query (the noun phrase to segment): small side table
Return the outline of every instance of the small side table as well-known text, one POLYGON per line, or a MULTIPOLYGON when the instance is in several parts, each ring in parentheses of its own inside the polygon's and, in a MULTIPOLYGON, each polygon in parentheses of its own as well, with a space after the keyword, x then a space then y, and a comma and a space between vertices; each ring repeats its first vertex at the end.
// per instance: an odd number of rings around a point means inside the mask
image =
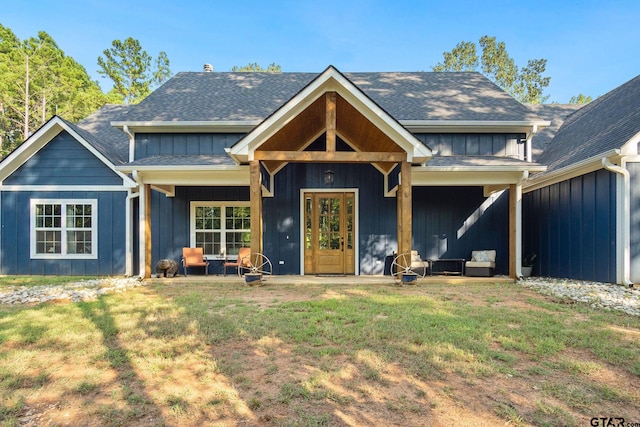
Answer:
POLYGON ((464 267, 466 260, 458 258, 451 258, 449 259, 427 259, 428 264, 429 268, 429 275, 433 276, 436 265, 441 267, 434 273, 445 275, 464 275, 464 267))

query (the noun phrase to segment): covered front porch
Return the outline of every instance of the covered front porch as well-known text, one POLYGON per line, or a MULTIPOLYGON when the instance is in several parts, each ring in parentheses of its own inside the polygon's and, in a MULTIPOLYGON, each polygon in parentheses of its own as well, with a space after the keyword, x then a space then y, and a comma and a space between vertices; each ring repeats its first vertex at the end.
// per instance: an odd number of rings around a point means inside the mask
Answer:
POLYGON ((194 200, 217 203, 220 192, 227 186, 240 187, 235 200, 246 204, 250 211, 250 245, 252 253, 265 253, 284 275, 297 274, 315 276, 319 274, 380 275, 385 257, 393 253, 409 253, 417 247, 422 258, 447 257, 447 250, 458 258, 469 258, 472 249, 494 249, 493 235, 500 240, 499 256, 505 259, 503 273, 513 279, 520 275, 521 244, 521 184, 536 166, 514 158, 489 156, 435 156, 431 149, 331 67, 227 150, 227 156, 165 157, 160 155, 118 168, 133 175, 139 186, 138 216, 131 221, 138 223, 137 242, 140 277, 150 278, 157 258, 174 256, 180 244, 189 245, 183 225, 171 226, 178 221, 188 221, 185 211, 194 200), (501 214, 488 230, 468 239, 499 198, 501 214), (161 218, 165 212, 173 212, 171 222, 161 220, 152 228, 152 217, 161 218), (174 235, 162 237, 158 229, 164 230, 166 224, 175 228, 174 235), (323 180, 327 171, 335 172, 335 180, 330 183, 323 180), (202 189, 208 200, 190 189, 202 189), (455 207, 446 204, 452 200, 460 200, 455 207), (170 248, 160 253, 157 246, 170 248))

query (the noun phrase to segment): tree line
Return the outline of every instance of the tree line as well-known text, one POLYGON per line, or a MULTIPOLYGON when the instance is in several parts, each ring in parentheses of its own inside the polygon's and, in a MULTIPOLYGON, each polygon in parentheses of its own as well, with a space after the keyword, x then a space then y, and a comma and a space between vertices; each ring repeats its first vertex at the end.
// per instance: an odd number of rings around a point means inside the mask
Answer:
MULTIPOLYGON (((0 158, 5 156, 54 115, 58 115, 72 122, 76 122, 89 115, 106 103, 123 104, 134 104, 139 102, 165 81, 171 77, 170 62, 166 52, 160 52, 155 59, 145 51, 137 39, 114 40, 110 48, 104 50, 97 60, 99 74, 111 81, 112 87, 107 94, 103 92, 98 82, 91 79, 85 68, 64 52, 47 32, 41 31, 35 36, 22 41, 8 28, 0 24, 0 158)), ((479 43, 482 52, 479 58, 476 43, 462 42, 449 52, 443 52, 444 61, 432 67, 432 71, 479 71, 521 102, 532 103, 543 103, 548 97, 543 94, 550 81, 550 77, 545 77, 546 59, 530 60, 526 66, 519 68, 508 54, 504 42, 497 42, 495 37, 483 36, 479 43)), ((230 71, 239 72, 282 72, 281 66, 273 62, 265 68, 255 62, 242 66, 234 66, 230 71)), ((588 103, 592 98, 581 94, 571 99, 570 103, 588 103)))

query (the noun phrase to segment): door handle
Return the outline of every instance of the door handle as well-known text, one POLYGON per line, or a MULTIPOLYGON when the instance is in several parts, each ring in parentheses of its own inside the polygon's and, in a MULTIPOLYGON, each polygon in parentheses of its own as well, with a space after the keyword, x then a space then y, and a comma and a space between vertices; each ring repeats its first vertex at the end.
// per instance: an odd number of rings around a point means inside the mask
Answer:
POLYGON ((341 251, 344 252, 344 237, 341 237, 341 251))

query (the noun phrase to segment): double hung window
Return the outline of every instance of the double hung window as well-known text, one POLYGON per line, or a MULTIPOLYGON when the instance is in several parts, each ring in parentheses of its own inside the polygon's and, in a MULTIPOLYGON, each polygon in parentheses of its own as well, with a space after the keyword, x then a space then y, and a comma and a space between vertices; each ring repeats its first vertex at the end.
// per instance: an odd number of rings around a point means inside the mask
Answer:
POLYGON ((72 258, 93 259, 97 258, 97 200, 93 199, 56 200, 32 199, 30 212, 31 222, 31 258, 72 258))
POLYGON ((204 254, 211 258, 224 258, 228 255, 232 257, 238 254, 239 248, 250 246, 250 207, 249 202, 191 202, 191 236, 190 243, 192 247, 203 247, 204 254))

